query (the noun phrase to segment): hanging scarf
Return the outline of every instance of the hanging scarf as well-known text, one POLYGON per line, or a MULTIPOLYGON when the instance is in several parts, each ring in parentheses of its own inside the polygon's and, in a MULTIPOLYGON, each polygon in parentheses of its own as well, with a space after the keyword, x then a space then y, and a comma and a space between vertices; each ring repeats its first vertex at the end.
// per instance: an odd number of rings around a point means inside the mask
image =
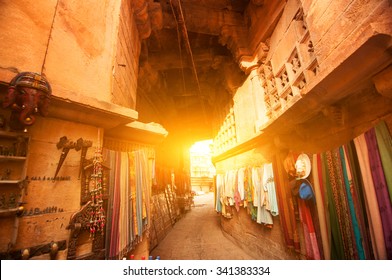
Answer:
POLYGON ((254 185, 255 191, 254 203, 257 208, 257 217, 256 222, 260 224, 268 225, 272 225, 273 224, 273 220, 270 211, 268 211, 267 206, 266 208, 268 198, 263 185, 264 183, 264 175, 263 168, 258 167, 254 167, 253 169, 252 167, 252 184, 254 185))
POLYGON ((329 177, 328 170, 328 162, 326 153, 322 153, 321 157, 323 165, 322 164, 323 184, 327 191, 327 202, 328 206, 329 220, 331 232, 330 244, 331 248, 331 259, 336 259, 341 260, 345 259, 345 255, 344 250, 342 236, 340 229, 338 214, 336 208, 334 200, 332 188, 329 177))
POLYGON ((369 160, 370 168, 373 180, 378 204, 381 218, 382 226, 384 234, 385 245, 387 253, 387 258, 392 260, 392 206, 388 195, 388 191, 386 182, 378 149, 375 131, 374 127, 365 133, 365 137, 368 149, 369 160))
POLYGON ((355 146, 354 141, 350 141, 345 147, 349 160, 352 176, 353 192, 353 196, 354 202, 356 206, 357 215, 360 226, 361 234, 363 238, 363 243, 366 259, 375 259, 373 251, 372 241, 370 233, 370 228, 367 211, 366 202, 363 183, 358 157, 355 146))
POLYGON ((149 172, 149 163, 147 159, 147 153, 143 150, 132 152, 122 152, 108 151, 108 156, 110 171, 109 201, 108 222, 110 221, 110 231, 107 231, 109 238, 106 243, 108 246, 108 259, 117 259, 121 258, 138 242, 142 241, 143 231, 149 229, 149 199, 151 195, 150 190, 151 183, 150 179, 151 175, 149 172))
POLYGON ((137 231, 138 237, 142 239, 143 232, 143 228, 146 224, 147 220, 147 215, 146 202, 148 203, 147 197, 149 196, 147 192, 147 188, 149 188, 149 180, 147 171, 148 169, 148 164, 147 160, 146 155, 143 150, 139 150, 134 152, 135 160, 135 168, 136 190, 136 207, 137 227, 138 225, 137 231))
POLYGON ((366 199, 366 208, 369 218, 370 233, 372 242, 372 246, 374 250, 374 255, 375 259, 386 259, 387 255, 382 227, 381 217, 380 214, 375 190, 371 172, 370 167, 367 144, 364 133, 356 138, 354 140, 363 181, 364 192, 366 199))
POLYGON ((251 176, 252 178, 251 183, 253 187, 254 192, 253 195, 253 205, 256 207, 263 206, 265 205, 265 201, 264 194, 263 192, 263 197, 261 197, 262 187, 262 177, 261 171, 259 167, 253 167, 249 170, 251 170, 251 176))
POLYGON ((216 177, 216 195, 215 208, 216 212, 221 213, 222 211, 222 205, 221 201, 223 185, 223 174, 217 174, 216 177))
POLYGON ((385 122, 380 122, 375 128, 376 135, 377 141, 378 146, 384 173, 386 182, 387 183, 390 201, 392 204, 392 138, 390 134, 387 126, 385 122))
POLYGON ((352 194, 353 190, 352 181, 352 176, 350 168, 347 161, 347 157, 343 147, 340 147, 339 149, 342 166, 343 176, 344 176, 345 188, 348 202, 350 213, 354 234, 356 247, 358 254, 358 258, 362 260, 365 259, 364 249, 363 248, 361 232, 360 230, 354 203, 353 195, 352 194))
POLYGON ((244 179, 245 173, 244 175, 245 168, 240 168, 238 171, 238 193, 239 191, 241 201, 243 201, 245 198, 244 179))
POLYGON ((137 150, 134 152, 135 160, 136 184, 136 210, 137 230, 137 234, 140 238, 142 235, 143 229, 142 224, 143 226, 143 194, 142 169, 140 155, 137 150))
POLYGON ((252 182, 251 175, 251 171, 249 168, 245 168, 244 173, 244 189, 245 201, 247 202, 251 202, 252 200, 252 196, 253 190, 251 180, 252 182))
POLYGON ((350 214, 348 208, 347 196, 345 191, 343 175, 339 152, 340 151, 336 149, 326 153, 328 173, 332 194, 333 201, 335 204, 337 217, 342 238, 345 256, 346 259, 355 259, 356 249, 353 243, 353 234, 350 214))
POLYGON ((281 154, 277 154, 273 159, 273 171, 275 175, 276 191, 277 192, 279 209, 280 209, 279 215, 284 236, 286 244, 289 248, 293 248, 295 251, 300 252, 300 243, 298 229, 294 211, 294 207, 292 194, 289 185, 288 175, 285 170, 283 164, 283 159, 281 154))
POLYGON ((329 228, 327 223, 326 202, 324 196, 324 189, 322 185, 321 162, 320 155, 314 154, 313 156, 312 165, 313 187, 314 187, 316 202, 317 211, 319 219, 320 231, 323 249, 324 259, 329 260, 330 258, 330 247, 329 228))
POLYGON ((268 206, 265 208, 270 211, 273 216, 277 216, 279 213, 278 205, 276 195, 276 191, 274 177, 273 167, 272 163, 268 163, 263 166, 264 167, 263 178, 263 187, 266 192, 267 192, 268 196, 268 206))
POLYGON ((110 252, 109 257, 113 259, 114 258, 118 257, 119 253, 119 217, 121 201, 120 200, 120 180, 121 176, 120 167, 121 163, 120 158, 120 152, 115 152, 114 163, 115 168, 114 170, 114 181, 113 202, 113 206, 111 232, 110 252))
POLYGON ((129 217, 131 221, 130 227, 130 231, 132 234, 132 243, 137 243, 138 239, 137 238, 138 229, 136 213, 136 175, 135 156, 133 152, 128 152, 129 169, 128 174, 129 172, 129 199, 130 203, 129 208, 129 217))
POLYGON ((311 215, 311 212, 308 203, 313 203, 300 199, 298 199, 298 203, 300 215, 301 222, 303 227, 304 237, 306 250, 306 254, 308 259, 314 259, 319 260, 320 258, 320 254, 314 226, 311 215))
POLYGON ((112 235, 111 237, 112 229, 113 204, 115 180, 115 152, 110 150, 104 149, 103 148, 103 153, 106 160, 105 162, 108 167, 109 165, 109 178, 107 188, 108 186, 108 200, 107 215, 106 220, 107 218, 106 228, 105 247, 108 250, 105 250, 105 259, 111 259, 111 245, 112 235))
POLYGON ((234 171, 234 183, 233 181, 234 187, 234 204, 237 211, 238 213, 240 209, 241 204, 242 205, 241 201, 241 197, 238 188, 238 170, 234 171))
POLYGON ((119 251, 122 256, 126 253, 127 249, 129 233, 129 219, 128 215, 129 213, 128 206, 129 208, 128 191, 129 186, 128 175, 128 171, 129 169, 127 153, 121 151, 120 158, 121 163, 120 166, 120 179, 119 177, 120 183, 120 197, 121 205, 119 211, 119 251))

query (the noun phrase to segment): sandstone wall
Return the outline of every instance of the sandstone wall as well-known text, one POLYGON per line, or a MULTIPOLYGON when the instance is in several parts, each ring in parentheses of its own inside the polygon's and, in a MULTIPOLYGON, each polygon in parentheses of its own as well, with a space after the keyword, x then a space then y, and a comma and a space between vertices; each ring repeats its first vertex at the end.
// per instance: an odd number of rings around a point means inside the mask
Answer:
MULTIPOLYGON (((382 97, 375 92, 372 77, 392 63, 390 52, 392 31, 391 16, 392 12, 389 1, 334 1, 288 0, 286 5, 269 39, 265 41, 269 48, 264 57, 258 57, 258 53, 254 53, 253 71, 245 82, 237 91, 234 97, 234 114, 237 144, 215 156, 217 173, 252 165, 265 163, 279 148, 290 149, 300 152, 306 149, 328 150, 331 145, 339 146, 361 134, 382 119, 391 120, 390 99, 382 97), (266 102, 267 121, 259 125, 257 97, 266 102), (344 108, 336 118, 320 111, 332 104, 338 104, 338 108, 344 108), (290 110, 291 106, 297 109, 290 110)), ((252 221, 243 208, 240 212, 233 211, 234 215, 232 219, 221 218, 224 231, 243 247, 258 257, 275 259, 286 258, 292 259, 301 257, 286 250, 278 218, 271 232, 252 221)), ((263 26, 257 31, 256 22, 273 22, 273 18, 269 19, 261 19, 255 10, 250 37, 252 43, 256 47, 257 38, 263 43, 262 34, 268 34, 263 26)))
POLYGON ((0 55, 1 59, 0 66, 0 80, 8 82, 19 72, 25 71, 40 72, 43 64, 44 59, 56 3, 56 1, 46 1, 40 5, 36 5, 34 1, 27 1, 2 1, 0 12, 0 27, 2 31, 0 35, 0 55))
POLYGON ((0 37, 0 81, 9 82, 18 72, 27 71, 45 73, 52 87, 53 95, 63 98, 97 107, 102 107, 101 101, 112 103, 129 108, 135 109, 137 72, 140 49, 140 42, 134 20, 130 1, 115 1, 111 0, 99 1, 57 1, 46 1, 42 4, 38 5, 33 1, 2 2, 0 26, 2 33, 0 37), (120 14, 121 4, 125 7, 120 14))
POLYGON ((137 81, 139 66, 140 44, 139 35, 135 21, 134 14, 129 0, 123 0, 121 8, 118 36, 118 40, 116 54, 113 69, 113 81, 112 102, 118 105, 133 109, 136 109, 136 101, 137 81))
MULTIPOLYGON (((80 210, 81 186, 82 182, 78 177, 81 152, 71 149, 58 175, 65 180, 47 180, 54 176, 61 152, 56 145, 62 135, 74 141, 80 138, 93 141, 93 147, 98 146, 98 139, 103 138, 103 129, 111 128, 129 122, 138 115, 135 111, 138 64, 140 49, 140 41, 130 0, 118 1, 113 0, 97 1, 61 1, 51 0, 38 4, 29 0, 21 1, 1 1, 0 18, 0 67, 1 103, 6 93, 7 84, 17 73, 25 71, 45 74, 52 88, 52 102, 49 109, 49 116, 45 118, 38 116, 34 125, 28 128, 28 133, 31 137, 30 150, 26 174, 29 180, 23 200, 25 211, 20 218, 10 217, 0 219, 0 253, 28 248, 39 248, 51 243, 65 240, 67 249, 71 230, 66 229, 72 214, 80 210), (14 246, 7 248, 14 232, 19 232, 14 246)), ((76 257, 92 252, 92 242, 87 232, 80 237, 76 257)), ((60 249, 57 259, 67 259, 67 250, 60 249)), ((87 158, 92 158, 94 148, 89 148, 87 158)), ((48 253, 32 258, 49 258, 48 253)), ((11 111, 7 109, 5 115, 11 111)))
POLYGON ((226 236, 232 240, 245 250, 248 254, 257 259, 282 260, 290 260, 301 259, 300 255, 286 248, 284 244, 283 233, 280 224, 279 217, 273 217, 274 226, 270 229, 251 220, 249 215, 244 208, 240 208, 240 211, 233 210, 233 218, 228 219, 221 217, 221 225, 226 236))
MULTIPOLYGON (((88 150, 86 159, 91 159, 94 153, 94 149, 98 144, 98 136, 103 133, 95 127, 54 119, 37 117, 36 124, 29 129, 30 140, 27 170, 28 182, 25 188, 25 194, 22 200, 25 210, 19 218, 13 216, 1 219, 0 235, 1 237, 0 252, 6 252, 8 244, 11 240, 13 232, 12 228, 15 224, 15 219, 18 219, 18 234, 12 250, 24 249, 69 239, 70 231, 66 228, 69 224, 71 215, 80 210, 81 185, 82 181, 78 178, 80 163, 81 151, 70 150, 57 176, 60 180, 50 180, 55 176, 55 172, 58 165, 62 149, 58 149, 56 145, 61 137, 66 135, 68 139, 75 141, 80 138, 93 141, 93 147, 88 150)), ((91 240, 86 240, 87 247, 84 253, 91 251, 91 240)), ((66 251, 60 250, 58 258, 66 258, 66 251)), ((42 258, 49 258, 48 254, 42 258)))

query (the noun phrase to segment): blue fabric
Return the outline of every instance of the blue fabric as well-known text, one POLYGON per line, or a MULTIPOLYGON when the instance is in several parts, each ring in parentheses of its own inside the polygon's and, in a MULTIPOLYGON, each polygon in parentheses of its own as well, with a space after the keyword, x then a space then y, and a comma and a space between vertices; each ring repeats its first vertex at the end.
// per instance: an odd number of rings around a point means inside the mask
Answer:
POLYGON ((358 254, 358 258, 362 260, 366 259, 362 242, 362 238, 357 218, 354 204, 350 188, 350 183, 348 179, 347 169, 346 164, 343 147, 340 147, 339 150, 343 173, 346 193, 349 206, 352 223, 355 239, 358 254))
POLYGON ((309 200, 313 198, 314 198, 314 194, 311 186, 310 185, 307 181, 303 181, 300 183, 299 190, 299 197, 304 200, 309 200))

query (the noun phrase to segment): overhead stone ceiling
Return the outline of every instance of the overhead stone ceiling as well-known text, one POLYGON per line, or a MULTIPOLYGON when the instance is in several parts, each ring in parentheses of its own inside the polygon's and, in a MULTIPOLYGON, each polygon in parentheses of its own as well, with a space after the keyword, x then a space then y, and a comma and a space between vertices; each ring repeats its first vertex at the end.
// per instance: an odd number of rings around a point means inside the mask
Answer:
POLYGON ((245 74, 240 70, 228 43, 222 35, 225 28, 234 26, 246 29, 244 15, 250 0, 160 0, 150 4, 160 4, 162 19, 161 28, 153 30, 149 36, 142 43, 138 86, 137 109, 141 122, 160 122, 172 135, 189 138, 190 142, 214 137, 214 126, 218 125, 231 105, 232 97, 236 90, 245 81, 245 74))

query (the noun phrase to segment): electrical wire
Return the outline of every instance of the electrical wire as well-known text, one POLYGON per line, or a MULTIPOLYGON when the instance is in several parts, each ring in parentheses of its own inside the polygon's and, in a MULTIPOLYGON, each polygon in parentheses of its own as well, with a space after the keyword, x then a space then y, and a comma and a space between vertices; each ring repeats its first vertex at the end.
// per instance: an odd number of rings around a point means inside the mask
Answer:
POLYGON ((208 122, 205 105, 202 96, 200 84, 198 77, 197 71, 192 51, 190 44, 184 16, 182 7, 181 2, 181 0, 175 0, 178 5, 179 15, 179 19, 175 14, 174 8, 173 3, 173 2, 174 1, 170 0, 170 4, 172 9, 173 15, 175 18, 177 26, 177 30, 179 30, 179 26, 181 25, 182 32, 184 39, 185 45, 189 55, 192 64, 192 68, 195 78, 198 89, 198 93, 202 109, 202 113, 205 121, 207 124, 208 122))
POLYGON ((44 58, 41 69, 41 74, 43 74, 44 68, 46 61, 46 59, 48 51, 50 40, 52 33, 55 19, 57 12, 58 7, 60 0, 57 0, 54 13, 48 38, 45 53, 44 58))
POLYGON ((181 33, 180 35, 178 20, 174 10, 174 8, 172 4, 172 1, 170 0, 170 4, 173 16, 174 16, 176 24, 177 37, 178 43, 179 52, 180 58, 181 70, 183 86, 184 93, 186 93, 186 87, 184 71, 183 62, 182 52, 181 41, 181 33))

